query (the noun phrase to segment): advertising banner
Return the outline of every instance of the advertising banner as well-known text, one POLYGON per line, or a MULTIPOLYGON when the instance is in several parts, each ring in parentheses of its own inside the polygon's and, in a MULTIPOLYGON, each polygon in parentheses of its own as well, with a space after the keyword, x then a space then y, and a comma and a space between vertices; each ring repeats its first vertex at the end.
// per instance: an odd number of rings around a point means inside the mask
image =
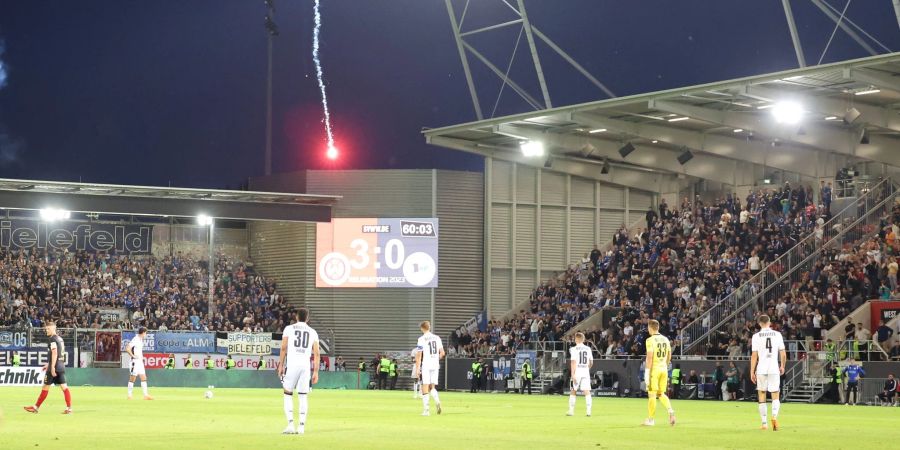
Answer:
MULTIPOLYGON (((148 370, 153 369, 163 369, 167 361, 172 354, 158 353, 143 353, 144 368, 148 370)), ((121 368, 130 368, 132 359, 127 353, 123 353, 121 368)))
POLYGON ((148 225, 69 222, 50 222, 28 219, 5 219, 0 222, 0 248, 16 250, 36 248, 37 249, 67 249, 71 252, 80 251, 95 252, 99 251, 138 254, 149 254, 152 248, 152 226, 148 225))
MULTIPOLYGON (((40 367, 48 363, 50 358, 49 349, 46 347, 27 347, 20 350, 0 350, 0 367, 7 366, 12 366, 12 357, 13 353, 18 353, 21 358, 21 365, 31 367, 40 367)), ((64 360, 66 367, 74 367, 75 357, 74 348, 66 345, 66 357, 64 360)))
POLYGON ((100 362, 114 362, 120 360, 123 348, 122 341, 122 333, 118 331, 98 331, 95 336, 95 349, 93 359, 100 362))
MULTIPOLYGON (((180 353, 174 355, 177 369, 189 368, 200 370, 205 370, 206 354, 194 354, 180 353)), ((231 354, 235 364, 235 369, 242 370, 257 370, 260 360, 260 356, 231 354)), ((262 370, 277 370, 279 362, 279 357, 274 355, 262 355, 265 366, 262 370)), ((227 355, 219 354, 211 354, 216 370, 220 370, 225 369, 226 365, 227 355)))
POLYGON ((260 333, 232 332, 224 333, 219 331, 216 335, 217 346, 221 352, 229 354, 254 355, 271 355, 273 352, 273 347, 280 349, 280 343, 274 342, 272 333, 260 333))
POLYGON ((42 386, 45 372, 36 367, 0 367, 0 387, 42 386))
MULTIPOLYGON (((155 332, 148 332, 144 342, 143 352, 176 353, 216 353, 215 334, 210 332, 167 332, 157 331, 155 332)), ((126 346, 135 336, 135 331, 122 331, 122 351, 124 352, 126 346)))
POLYGON ((884 320, 886 323, 895 317, 900 313, 900 302, 896 301, 869 301, 871 312, 871 323, 870 328, 873 332, 879 325, 879 320, 884 320))
POLYGON ((348 218, 333 220, 329 223, 317 223, 316 246, 316 288, 343 287, 361 288, 384 287, 411 288, 422 287, 438 287, 438 246, 439 230, 437 218, 348 218))
POLYGON ((28 346, 28 331, 24 329, 16 329, 8 328, 6 329, 0 329, 0 350, 13 350, 22 349, 28 346))

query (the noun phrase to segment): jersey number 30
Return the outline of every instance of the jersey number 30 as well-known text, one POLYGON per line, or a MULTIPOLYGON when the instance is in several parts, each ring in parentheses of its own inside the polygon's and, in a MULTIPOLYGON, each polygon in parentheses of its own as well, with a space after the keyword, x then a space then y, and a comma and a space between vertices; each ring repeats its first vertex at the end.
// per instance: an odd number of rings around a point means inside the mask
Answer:
POLYGON ((308 348, 309 342, 309 332, 305 331, 297 330, 296 329, 295 334, 294 346, 301 348, 308 348))

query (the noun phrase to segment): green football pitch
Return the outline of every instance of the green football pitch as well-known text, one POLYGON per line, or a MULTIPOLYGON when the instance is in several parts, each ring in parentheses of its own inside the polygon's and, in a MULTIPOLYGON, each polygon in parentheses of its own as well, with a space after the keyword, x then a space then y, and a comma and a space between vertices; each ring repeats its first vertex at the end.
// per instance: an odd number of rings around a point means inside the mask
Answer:
POLYGON ((33 404, 39 388, 1 388, 0 393, 0 449, 133 449, 142 448, 193 449, 348 448, 421 449, 524 448, 612 449, 627 448, 889 448, 900 440, 900 408, 784 404, 782 408, 779 432, 761 431, 755 402, 674 401, 679 423, 674 428, 667 425, 664 410, 658 407, 656 428, 644 428, 639 425, 646 415, 646 399, 594 398, 593 417, 585 417, 583 399, 579 397, 575 417, 566 417, 567 397, 506 394, 441 393, 444 414, 421 417, 422 404, 408 392, 314 390, 310 395, 310 411, 305 435, 280 435, 286 423, 282 410, 282 396, 279 390, 241 389, 216 389, 213 400, 204 399, 204 388, 151 388, 156 401, 125 400, 125 388, 72 387, 75 414, 66 417, 60 414, 64 406, 61 392, 55 387, 38 415, 25 413, 21 406, 33 404))

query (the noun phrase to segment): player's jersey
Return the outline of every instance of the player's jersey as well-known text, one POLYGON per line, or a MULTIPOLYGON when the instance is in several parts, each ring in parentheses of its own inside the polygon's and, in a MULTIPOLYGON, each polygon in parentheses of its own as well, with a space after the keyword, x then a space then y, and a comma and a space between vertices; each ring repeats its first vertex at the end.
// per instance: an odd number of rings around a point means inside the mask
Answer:
POLYGON ((785 346, 782 334, 769 328, 764 328, 752 336, 752 352, 757 353, 758 361, 756 372, 758 375, 763 374, 780 374, 779 355, 779 351, 785 349, 785 346))
POLYGON ((143 344, 143 339, 139 335, 135 335, 131 341, 129 342, 128 346, 132 348, 132 352, 134 355, 134 359, 138 361, 143 361, 142 358, 143 344))
POLYGON ((669 339, 665 336, 661 334, 654 334, 649 337, 645 343, 646 352, 652 355, 652 366, 648 368, 654 371, 668 372, 668 364, 671 353, 671 345, 669 339))
POLYGON ((318 336, 316 331, 303 322, 298 322, 285 328, 283 332, 283 338, 288 340, 286 360, 286 366, 291 369, 297 368, 301 370, 310 370, 310 360, 314 343, 318 343, 318 336))
POLYGON ((575 369, 574 378, 577 380, 586 377, 590 377, 590 369, 593 359, 592 352, 590 348, 582 343, 569 349, 570 357, 570 361, 575 361, 575 369))
POLYGON ((440 337, 430 332, 427 332, 418 339, 416 350, 422 352, 422 370, 438 370, 440 366, 440 353, 443 349, 442 341, 440 337))
MULTIPOLYGON (((65 362, 67 358, 65 347, 63 339, 59 336, 54 334, 48 338, 48 349, 51 350, 55 348, 57 351, 57 357, 56 372, 65 371, 65 362)), ((48 364, 51 357, 48 354, 48 364)))
POLYGON ((854 383, 858 382, 859 378, 865 376, 865 370, 860 366, 856 364, 852 365, 849 365, 844 368, 843 372, 848 378, 848 383, 854 383))

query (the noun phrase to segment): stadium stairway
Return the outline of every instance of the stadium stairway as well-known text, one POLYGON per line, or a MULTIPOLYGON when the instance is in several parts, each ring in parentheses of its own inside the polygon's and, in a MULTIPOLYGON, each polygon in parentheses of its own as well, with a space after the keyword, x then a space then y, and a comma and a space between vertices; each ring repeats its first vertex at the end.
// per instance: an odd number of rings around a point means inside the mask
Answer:
POLYGON ((726 326, 739 324, 747 320, 752 320, 770 299, 777 298, 789 291, 793 282, 798 280, 803 272, 811 269, 825 248, 841 248, 844 244, 859 242, 877 231, 881 218, 890 212, 900 191, 891 179, 885 179, 852 202, 826 223, 822 243, 816 242, 814 233, 810 233, 789 250, 725 298, 682 329, 679 337, 682 343, 682 355, 702 354, 711 337, 726 326))
POLYGON ((785 398, 785 402, 796 403, 816 403, 825 393, 828 383, 808 379, 803 381, 800 385, 795 387, 786 393, 785 398))

